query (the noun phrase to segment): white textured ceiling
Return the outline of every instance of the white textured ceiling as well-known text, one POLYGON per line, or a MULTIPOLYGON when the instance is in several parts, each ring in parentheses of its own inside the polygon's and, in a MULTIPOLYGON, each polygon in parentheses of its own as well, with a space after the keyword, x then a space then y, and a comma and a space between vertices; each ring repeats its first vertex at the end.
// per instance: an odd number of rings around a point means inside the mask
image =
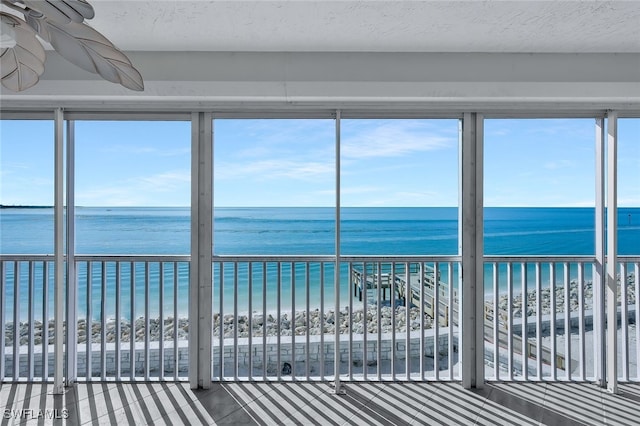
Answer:
POLYGON ((184 1, 123 1, 92 0, 97 15, 90 23, 122 50, 169 51, 362 51, 379 52, 394 51, 417 52, 640 52, 640 1, 345 1, 184 1))

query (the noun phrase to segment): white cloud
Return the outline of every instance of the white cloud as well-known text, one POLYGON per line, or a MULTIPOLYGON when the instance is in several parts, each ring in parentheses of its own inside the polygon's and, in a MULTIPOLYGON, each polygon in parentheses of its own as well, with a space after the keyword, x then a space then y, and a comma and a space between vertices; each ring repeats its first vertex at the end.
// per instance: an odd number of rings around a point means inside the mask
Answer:
POLYGON ((545 163, 543 167, 546 169, 551 170, 555 170, 567 168, 572 168, 576 167, 576 165, 574 161, 570 160, 555 160, 557 161, 552 161, 545 163))
POLYGON ((372 129, 359 132, 356 136, 344 137, 342 141, 341 153, 343 158, 397 157, 414 153, 446 148, 456 146, 458 140, 454 137, 447 137, 435 134, 429 125, 423 124, 418 121, 402 121, 396 122, 385 122, 372 129))

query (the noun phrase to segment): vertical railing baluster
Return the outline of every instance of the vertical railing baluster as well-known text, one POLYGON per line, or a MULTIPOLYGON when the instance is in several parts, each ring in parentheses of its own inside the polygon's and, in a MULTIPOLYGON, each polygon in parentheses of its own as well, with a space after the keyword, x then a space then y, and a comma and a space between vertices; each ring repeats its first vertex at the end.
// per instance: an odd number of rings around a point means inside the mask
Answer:
POLYGON ((165 380, 164 353, 164 279, 165 270, 164 267, 164 262, 160 261, 159 264, 159 284, 158 298, 159 296, 158 321, 159 330, 158 337, 158 350, 159 370, 158 376, 160 380, 165 380))
POLYGON ((325 263, 323 262, 321 263, 320 290, 320 312, 319 314, 320 326, 320 378, 323 382, 325 378, 325 354, 324 337, 325 315, 324 303, 325 287, 325 263))
MULTIPOLYGON (((550 303, 550 318, 549 322, 550 338, 550 347, 551 380, 556 382, 557 376, 557 347, 556 343, 557 339, 556 334, 557 330, 556 323, 556 314, 557 308, 556 297, 555 274, 555 263, 550 262, 549 267, 549 281, 550 303)), ((542 341, 540 341, 538 345, 542 346, 542 341)))
POLYGON ((101 263, 101 298, 100 302, 101 310, 100 316, 101 320, 101 328, 100 330, 101 342, 100 346, 101 350, 100 357, 101 379, 103 382, 106 378, 106 323, 107 319, 106 308, 106 295, 107 273, 107 262, 103 260, 101 263))
POLYGON ((233 363, 233 378, 236 383, 238 380, 238 364, 239 360, 238 353, 238 330, 239 326, 238 309, 238 272, 239 274, 238 262, 232 262, 233 284, 233 349, 233 353, 232 357, 233 363))
POLYGON ((619 350, 621 353, 621 376, 621 381, 628 381, 629 375, 629 353, 628 330, 628 311, 627 292, 628 294, 626 279, 627 281, 627 269, 626 264, 624 261, 620 263, 619 271, 620 269, 620 285, 621 289, 620 294, 620 303, 621 319, 620 323, 621 331, 621 338, 619 344, 621 344, 619 350))
POLYGON ((174 371, 174 380, 178 381, 179 371, 179 358, 178 331, 179 326, 178 309, 178 303, 179 267, 179 263, 175 262, 173 265, 174 270, 173 273, 173 341, 173 357, 174 363, 173 367, 174 371))
MULTIPOLYGON (((85 345, 86 349, 85 358, 85 366, 86 364, 85 372, 87 381, 91 381, 93 372, 92 363, 92 345, 93 323, 92 319, 93 315, 92 308, 92 299, 93 277, 93 267, 91 261, 87 261, 87 282, 86 309, 85 332, 86 340, 85 345)), ((54 337, 58 339, 58 336, 54 337)))
MULTIPOLYGON (((5 328, 6 300, 5 291, 5 261, 0 260, 0 381, 4 382, 5 376, 5 359, 6 355, 5 336, 6 331, 5 328)), ((48 330, 48 326, 43 320, 43 336, 48 330)), ((43 378, 47 378, 46 377, 43 372, 43 378)))
POLYGON ((636 380, 640 380, 640 365, 637 363, 640 363, 640 297, 640 262, 636 262, 634 268, 635 294, 635 314, 636 336, 636 380))
POLYGON ((27 353, 28 361, 28 380, 33 382, 34 370, 34 346, 35 310, 34 301, 35 261, 29 261, 28 299, 28 355, 27 353))
POLYGON ((542 338, 541 334, 542 328, 542 306, 541 271, 540 262, 535 262, 536 280, 536 350, 537 372, 538 381, 542 379, 542 338))
POLYGON ((513 315, 513 265, 511 262, 507 262, 507 321, 507 354, 508 358, 507 362, 508 370, 508 380, 513 382, 513 322, 514 324, 513 315))
POLYGON ((395 366, 396 352, 396 291, 396 262, 391 262, 390 280, 391 286, 390 292, 391 292, 390 298, 391 316, 391 377, 392 381, 396 382, 396 368, 395 366))
POLYGON ((410 266, 409 262, 405 262, 404 266, 405 268, 405 327, 406 325, 405 334, 406 338, 405 349, 405 362, 406 380, 411 381, 411 323, 410 310, 412 297, 411 296, 411 285, 410 266))
POLYGON ((117 260, 115 267, 116 267, 115 278, 116 279, 115 284, 115 376, 117 381, 121 381, 121 319, 122 321, 121 308, 121 262, 117 260))
POLYGON ((521 322, 522 364, 522 377, 523 381, 528 381, 528 347, 529 349, 528 340, 528 307, 527 278, 528 272, 526 262, 521 262, 521 284, 522 288, 521 305, 522 318, 521 322))
MULTIPOLYGON (((49 343, 48 335, 49 313, 48 307, 49 279, 49 263, 44 260, 43 267, 43 299, 42 316, 43 320, 42 341, 42 363, 43 367, 42 374, 43 380, 48 380, 48 371, 49 349, 48 351, 49 343)), ((4 338, 4 325, 0 329, 3 330, 2 334, 2 338, 4 338)), ((4 341, 1 341, 0 347, 4 348, 4 341)), ((4 368, 0 374, 4 375, 4 368)), ((4 295, 4 290, 0 289, 2 292, 4 295)), ((1 303, 0 306, 4 306, 1 303)), ((4 315, 2 315, 3 319, 4 315)))
POLYGON ((130 264, 130 340, 129 362, 130 368, 130 379, 135 381, 136 374, 135 370, 136 366, 136 294, 136 275, 135 271, 136 267, 136 263, 132 261, 130 264))
POLYGON ((363 380, 367 381, 368 369, 368 356, 367 352, 368 346, 368 305, 367 297, 368 299, 367 289, 368 285, 367 284, 367 263, 363 261, 362 266, 362 272, 360 285, 362 290, 361 291, 361 295, 363 310, 363 355, 363 380))
MULTIPOLYGON (((351 291, 349 291, 348 308, 348 314, 347 318, 348 322, 348 375, 350 380, 353 380, 353 314, 353 296, 351 295, 351 291)), ((348 268, 348 275, 349 279, 348 282, 351 282, 352 270, 352 262, 349 262, 347 266, 348 268)))
POLYGON ((438 274, 438 266, 437 262, 433 262, 433 294, 434 324, 433 357, 434 355, 434 377, 435 381, 439 381, 439 362, 440 358, 439 354, 440 324, 440 294, 439 281, 437 276, 438 274))
POLYGON ((578 307, 579 325, 578 323, 579 331, 579 354, 580 376, 580 380, 586 380, 586 370, 585 347, 585 321, 584 310, 585 306, 584 285, 584 263, 580 262, 578 264, 578 307))
POLYGON ((498 271, 498 264, 495 262, 492 263, 492 274, 493 302, 493 329, 494 351, 494 379, 499 380, 500 361, 499 356, 500 349, 499 334, 499 294, 498 271))
MULTIPOLYGON (((295 361, 296 357, 295 348, 295 324, 296 320, 295 303, 295 293, 296 279, 295 281, 297 266, 296 262, 291 262, 290 267, 291 274, 290 272, 291 306, 291 318, 290 322, 291 336, 291 380, 295 382, 295 361)), ((339 333, 339 325, 336 321, 336 333, 339 333)))
POLYGON ((306 264, 306 274, 305 278, 306 288, 306 325, 305 323, 306 331, 306 362, 305 366, 306 368, 306 378, 308 382, 310 379, 310 287, 310 264, 308 261, 306 264))
POLYGON ((448 357, 449 363, 448 367, 449 371, 449 380, 454 380, 454 347, 453 343, 454 335, 454 318, 453 311, 454 313, 453 269, 453 262, 447 262, 448 274, 448 317, 447 322, 449 327, 448 346, 448 357))
POLYGON ((247 266, 248 270, 248 330, 249 328, 248 337, 248 376, 249 380, 253 380, 253 342, 252 338, 253 332, 253 305, 252 301, 253 297, 253 262, 249 261, 247 266))
POLYGON ((276 360, 276 375, 277 381, 281 381, 281 307, 282 285, 283 266, 282 262, 278 262, 277 291, 277 308, 276 306, 277 314, 277 321, 276 330, 277 334, 276 339, 276 353, 277 351, 276 360))
POLYGON ((419 310, 420 314, 420 336, 419 340, 420 344, 420 380, 423 381, 425 380, 425 367, 424 363, 425 355, 425 311, 424 307, 425 303, 425 264, 421 261, 419 265, 419 274, 420 302, 420 306, 419 310))
POLYGON ((219 318, 220 322, 219 333, 219 380, 223 382, 223 375, 225 371, 224 366, 224 340, 225 336, 224 327, 224 287, 225 285, 224 262, 221 261, 219 264, 220 287, 219 290, 219 318))
POLYGON ((145 311, 144 326, 145 330, 144 335, 144 375, 145 381, 149 381, 150 367, 150 317, 150 265, 148 261, 145 261, 144 266, 145 277, 144 288, 144 313, 145 311))
POLYGON ((565 375, 567 380, 571 380, 571 373, 572 369, 571 360, 571 315, 570 292, 570 284, 569 263, 564 262, 564 305, 565 318, 564 316, 565 324, 565 363, 564 361, 565 375))
POLYGON ((381 283, 382 275, 381 262, 377 262, 377 275, 376 279, 377 285, 376 291, 377 289, 377 351, 376 355, 377 359, 377 380, 380 381, 381 379, 381 351, 382 341, 381 318, 381 312, 382 308, 381 297, 381 283))
POLYGON ((20 324, 19 320, 20 302, 20 261, 14 261, 14 273, 13 312, 14 316, 13 321, 13 380, 17 381, 19 377, 20 357, 19 349, 20 347, 20 324))
POLYGON ((262 306, 263 322, 262 326, 263 330, 262 335, 262 363, 263 369, 262 373, 263 381, 266 381, 267 375, 267 367, 268 363, 267 356, 267 266, 266 262, 262 262, 262 306))

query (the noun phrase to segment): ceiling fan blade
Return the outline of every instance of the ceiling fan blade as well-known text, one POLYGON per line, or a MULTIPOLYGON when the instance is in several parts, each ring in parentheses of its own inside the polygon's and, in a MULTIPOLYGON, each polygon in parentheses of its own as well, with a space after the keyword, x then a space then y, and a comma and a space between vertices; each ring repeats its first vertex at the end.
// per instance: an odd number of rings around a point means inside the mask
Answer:
POLYGON ((38 11, 51 20, 61 24, 67 24, 71 22, 81 23, 86 19, 90 19, 94 17, 94 11, 92 6, 84 0, 20 0, 27 8, 38 11))
POLYGON ((15 32, 15 39, 16 43, 15 47, 2 49, 0 53, 0 61, 1 81, 2 85, 10 90, 17 92, 25 90, 37 83, 44 70, 45 52, 41 44, 37 39, 34 31, 28 26, 26 22, 12 15, 0 13, 0 18, 5 23, 12 26, 15 32))
POLYGON ((90 72, 98 74, 108 81, 120 84, 130 89, 140 91, 145 90, 141 75, 133 66, 127 56, 118 49, 104 36, 86 24, 72 22, 62 25, 45 17, 34 11, 30 11, 27 15, 29 24, 34 26, 40 36, 44 35, 58 53, 72 63, 90 72))

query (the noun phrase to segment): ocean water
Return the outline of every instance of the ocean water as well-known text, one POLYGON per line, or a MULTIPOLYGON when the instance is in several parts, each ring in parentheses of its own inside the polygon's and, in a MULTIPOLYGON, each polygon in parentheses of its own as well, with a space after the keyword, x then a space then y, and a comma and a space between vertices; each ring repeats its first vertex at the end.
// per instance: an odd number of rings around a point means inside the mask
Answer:
MULTIPOLYGON (((214 255, 332 255, 335 251, 335 211, 331 208, 217 208, 214 214, 214 255)), ((341 255, 456 255, 458 250, 457 208, 343 208, 341 212, 341 255)), ((76 254, 118 254, 187 255, 190 248, 190 210, 186 208, 76 208, 76 254)), ((484 245, 486 255, 592 255, 594 251, 594 210, 589 208, 485 208, 484 245)), ((303 266, 284 266, 281 271, 269 265, 264 272, 258 265, 252 271, 257 284, 265 272, 269 308, 275 306, 279 291, 282 307, 305 306, 308 297, 314 306, 318 304, 320 287, 324 285, 325 303, 330 307, 333 299, 333 271, 328 265, 321 276, 320 264, 312 264, 307 273, 303 266), (309 294, 300 286, 308 272, 310 282, 309 294)), ((15 209, 0 209, 0 254, 51 254, 53 250, 53 212, 51 208, 15 209)), ((619 208, 618 252, 622 255, 640 255, 640 208, 619 208)), ((92 266, 90 281, 87 265, 79 267, 79 304, 82 312, 86 309, 87 288, 91 287, 92 317, 100 313, 101 271, 92 266)), ((214 270, 216 284, 223 277, 223 305, 234 302, 232 265, 225 265, 223 275, 219 269, 214 270)), ((182 264, 177 271, 179 311, 184 314, 187 306, 188 269, 182 264)), ((147 272, 142 264, 135 266, 136 316, 144 311, 144 286, 140 283, 147 272)), ((13 297, 12 268, 5 268, 5 314, 11 315, 13 297)), ((238 303, 246 308, 248 269, 243 267, 239 272, 238 303)), ((153 301, 159 300, 159 266, 152 264, 148 272, 153 283, 149 291, 153 301)), ((115 266, 107 268, 107 296, 115 294, 114 282, 115 266)), ((163 272, 166 293, 173 295, 173 268, 163 272)), ((256 284, 251 292, 254 306, 261 306, 262 285, 256 284)), ((36 271, 35 299, 41 296, 42 271, 36 271)), ((20 288, 21 305, 27 303, 28 288, 20 288)), ((125 283, 132 273, 125 264, 121 272, 125 283)), ((128 302, 131 291, 127 288, 122 289, 123 304, 128 302)), ((344 301, 351 291, 342 284, 341 297, 344 301)), ((214 288, 214 306, 220 302, 219 289, 214 288)), ((165 298, 164 312, 173 312, 173 307, 165 298)), ((345 269, 340 280, 347 283, 348 274, 345 269)), ((500 281, 503 286, 505 271, 500 269, 500 281)), ((152 304, 152 313, 157 311, 159 303, 152 304)), ((491 276, 491 268, 487 267, 486 280, 491 276)))

